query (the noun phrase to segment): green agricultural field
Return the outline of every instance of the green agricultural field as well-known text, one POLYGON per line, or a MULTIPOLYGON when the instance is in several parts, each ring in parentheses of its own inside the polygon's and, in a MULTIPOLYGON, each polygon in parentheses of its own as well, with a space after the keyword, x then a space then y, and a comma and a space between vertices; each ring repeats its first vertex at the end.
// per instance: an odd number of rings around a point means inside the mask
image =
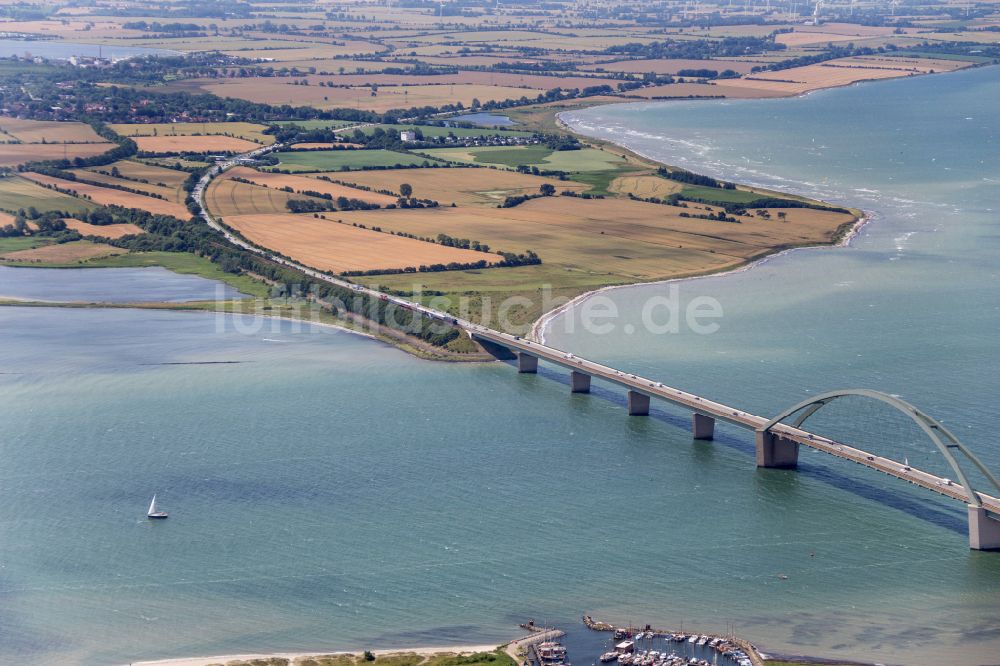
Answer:
POLYGON ((573 173, 572 178, 574 181, 587 184, 591 186, 586 192, 593 195, 614 196, 608 189, 610 185, 615 179, 642 170, 622 162, 619 167, 614 169, 573 173))
POLYGON ((6 237, 0 238, 0 255, 10 252, 31 249, 45 245, 51 244, 53 240, 42 237, 23 237, 6 237))
POLYGON ((525 166, 542 166, 553 151, 544 145, 536 145, 534 146, 504 147, 491 147, 475 148, 470 151, 473 156, 474 161, 478 163, 512 167, 525 166))
POLYGON ((332 150, 310 151, 292 151, 275 153, 279 160, 279 164, 270 170, 285 170, 293 172, 309 172, 351 170, 375 167, 418 166, 430 161, 422 155, 408 154, 379 149, 381 150, 332 150))
POLYGON ((734 190, 701 186, 686 185, 679 194, 683 199, 698 199, 710 202, 727 203, 748 204, 762 197, 758 193, 738 189, 734 190))
POLYGON ((520 166, 537 167, 544 170, 559 171, 570 173, 610 170, 625 163, 623 159, 617 155, 597 149, 587 148, 571 151, 555 151, 543 145, 509 147, 495 146, 465 148, 465 147, 430 149, 418 151, 422 154, 451 161, 515 168, 520 166))
POLYGON ((554 151, 540 166, 553 170, 569 172, 586 172, 601 171, 615 168, 625 163, 621 157, 612 153, 592 148, 586 148, 581 150, 569 151, 554 151))
POLYGON ((958 54, 940 53, 927 52, 916 50, 900 50, 893 52, 893 56, 904 57, 913 57, 934 59, 941 60, 951 60, 977 63, 978 64, 990 63, 994 60, 986 56, 969 55, 962 53, 958 54))
POLYGON ((211 122, 205 123, 179 122, 177 123, 166 123, 112 124, 108 126, 117 133, 123 136, 135 137, 148 136, 177 136, 222 135, 231 136, 265 144, 273 142, 273 137, 264 134, 263 130, 267 129, 266 125, 244 122, 211 122))
POLYGON ((544 146, 522 146, 518 147, 494 147, 468 148, 464 147, 427 149, 418 151, 422 154, 437 158, 456 162, 485 164, 513 168, 520 166, 526 166, 539 165, 553 150, 544 146))
POLYGON ((0 210, 15 211, 32 207, 41 212, 45 212, 54 210, 72 213, 78 213, 95 209, 96 205, 75 197, 42 187, 32 182, 16 176, 0 177, 0 210))

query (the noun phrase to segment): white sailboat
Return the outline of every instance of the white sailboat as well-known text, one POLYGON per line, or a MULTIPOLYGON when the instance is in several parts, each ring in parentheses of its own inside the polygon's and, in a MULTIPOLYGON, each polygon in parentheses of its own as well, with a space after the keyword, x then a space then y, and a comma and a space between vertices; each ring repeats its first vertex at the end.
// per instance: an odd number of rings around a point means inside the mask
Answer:
POLYGON ((156 495, 154 494, 148 509, 147 514, 147 518, 152 519, 165 519, 168 517, 168 513, 164 511, 158 510, 156 503, 156 495))

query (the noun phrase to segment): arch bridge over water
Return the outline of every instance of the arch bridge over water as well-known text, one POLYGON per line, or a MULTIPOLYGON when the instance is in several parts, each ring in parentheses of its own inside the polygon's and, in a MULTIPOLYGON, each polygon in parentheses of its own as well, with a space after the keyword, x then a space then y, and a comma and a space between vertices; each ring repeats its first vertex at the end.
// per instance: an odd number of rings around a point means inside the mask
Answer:
POLYGON ((696 439, 713 439, 716 420, 754 430, 757 467, 792 469, 797 467, 800 446, 805 446, 873 469, 967 504, 969 545, 974 550, 1000 550, 1000 498, 975 489, 961 462, 971 463, 986 479, 991 491, 1000 496, 1000 482, 977 457, 938 421, 898 397, 868 389, 847 389, 823 393, 796 404, 770 419, 756 415, 671 387, 650 379, 623 372, 539 343, 471 324, 465 324, 467 332, 498 358, 516 359, 519 373, 535 373, 540 359, 570 370, 570 387, 574 393, 589 393, 592 377, 627 388, 627 411, 632 416, 648 416, 651 399, 658 399, 692 412, 692 435, 696 439), (954 480, 933 474, 804 429, 805 421, 830 404, 849 395, 883 403, 906 417, 922 431, 942 455, 954 474, 954 480), (782 422, 794 416, 790 423, 782 422))
POLYGON ((404 309, 417 312, 460 328, 499 358, 516 359, 519 372, 535 373, 540 359, 570 370, 571 391, 578 393, 589 393, 592 377, 627 388, 627 407, 629 415, 648 416, 651 398, 661 400, 691 412, 694 439, 713 439, 716 420, 755 431, 757 467, 794 469, 797 465, 799 449, 803 445, 871 468, 967 504, 970 548, 980 550, 1000 550, 1000 499, 974 489, 959 462, 958 454, 976 467, 993 487, 991 491, 1000 495, 1000 487, 995 476, 951 433, 931 417, 898 398, 880 392, 862 389, 835 391, 819 395, 792 407, 771 420, 644 378, 577 357, 564 351, 456 318, 451 315, 399 297, 361 286, 308 267, 249 243, 217 220, 203 205, 203 194, 212 178, 245 159, 250 159, 281 148, 283 144, 277 143, 233 158, 214 167, 204 174, 191 194, 201 207, 201 216, 210 227, 222 233, 229 242, 277 263, 294 268, 316 279, 377 298, 404 309), (958 483, 810 432, 802 428, 806 420, 832 402, 846 396, 858 396, 882 402, 910 418, 934 443, 954 472, 958 483), (791 425, 780 422, 797 413, 791 425))

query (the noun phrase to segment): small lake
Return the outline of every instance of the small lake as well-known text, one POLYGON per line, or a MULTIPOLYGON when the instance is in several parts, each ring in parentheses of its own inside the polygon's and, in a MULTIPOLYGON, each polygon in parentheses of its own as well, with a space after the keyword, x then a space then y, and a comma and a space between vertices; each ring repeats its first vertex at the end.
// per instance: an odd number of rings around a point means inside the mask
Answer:
POLYGON ((518 124, 507 116, 483 112, 481 113, 474 113, 457 116, 450 118, 450 121, 471 123, 483 127, 508 127, 518 124))
POLYGON ((0 266, 0 298, 17 298, 31 300, 117 303, 152 302, 183 302, 221 298, 226 299, 239 297, 241 293, 221 282, 192 275, 177 274, 160 267, 136 268, 102 268, 56 269, 0 266))
POLYGON ((66 60, 74 56, 102 57, 117 60, 149 55, 157 56, 178 55, 179 52, 163 49, 91 44, 61 41, 43 40, 0 39, 0 57, 22 57, 27 55, 40 57, 53 60, 66 60))

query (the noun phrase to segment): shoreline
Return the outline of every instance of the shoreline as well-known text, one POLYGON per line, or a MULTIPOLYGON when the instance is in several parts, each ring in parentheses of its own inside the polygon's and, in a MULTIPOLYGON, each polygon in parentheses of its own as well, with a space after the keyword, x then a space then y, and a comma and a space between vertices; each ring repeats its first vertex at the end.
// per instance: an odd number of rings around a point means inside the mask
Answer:
MULTIPOLYGON (((835 242, 788 248, 777 250, 733 268, 700 274, 644 282, 610 285, 580 294, 561 306, 542 314, 532 325, 526 337, 541 344, 546 344, 546 330, 557 317, 568 313, 591 297, 608 291, 647 285, 660 285, 685 282, 715 277, 722 277, 746 272, 771 260, 799 250, 822 248, 848 248, 873 219, 875 211, 860 210, 860 215, 856 218, 847 232, 835 242)), ((572 134, 587 139, 607 142, 627 152, 658 165, 671 166, 641 151, 609 139, 590 137, 578 131, 562 118, 563 112, 555 114, 555 124, 572 134)), ((794 95, 779 97, 773 99, 792 99, 823 91, 881 81, 874 79, 844 85, 808 91, 794 95)), ((684 98, 675 99, 628 101, 620 104, 662 103, 673 101, 689 101, 684 98)), ((773 186, 758 185, 740 180, 740 184, 772 190, 773 186)), ((582 110, 587 110, 601 106, 611 106, 615 103, 589 106, 582 110)), ((785 192, 799 197, 813 198, 808 195, 791 192, 785 192)))
MULTIPOLYGON (((224 664, 230 661, 278 658, 291 661, 300 658, 335 655, 361 654, 365 650, 343 650, 327 651, 317 650, 306 652, 288 652, 229 654, 200 657, 188 657, 129 662, 129 666, 209 666, 215 664, 224 664)), ((466 645, 438 646, 376 650, 370 651, 377 656, 382 656, 402 654, 416 654, 422 656, 428 656, 443 653, 465 654, 483 652, 494 652, 503 645, 487 644, 485 645, 466 645)))
POLYGON ((171 302, 128 302, 46 301, 5 296, 0 296, 0 307, 127 310, 158 311, 249 317, 266 320, 283 321, 298 326, 314 326, 349 333, 381 343, 421 360, 455 363, 477 363, 493 361, 492 357, 486 358, 484 354, 474 353, 463 354, 452 352, 448 355, 437 355, 415 344, 411 344, 387 334, 382 334, 346 324, 280 315, 224 309, 215 309, 197 306, 205 301, 171 302))
POLYGON ((712 278, 724 277, 747 272, 770 261, 798 251, 812 249, 837 249, 849 247, 853 241, 872 220, 873 212, 863 211, 847 232, 837 243, 812 245, 789 248, 770 253, 733 268, 715 272, 643 282, 610 285, 581 294, 562 305, 544 314, 533 323, 527 337, 532 340, 541 344, 546 344, 546 329, 556 317, 567 313, 591 297, 609 291, 650 285, 661 285, 686 282, 712 278))

